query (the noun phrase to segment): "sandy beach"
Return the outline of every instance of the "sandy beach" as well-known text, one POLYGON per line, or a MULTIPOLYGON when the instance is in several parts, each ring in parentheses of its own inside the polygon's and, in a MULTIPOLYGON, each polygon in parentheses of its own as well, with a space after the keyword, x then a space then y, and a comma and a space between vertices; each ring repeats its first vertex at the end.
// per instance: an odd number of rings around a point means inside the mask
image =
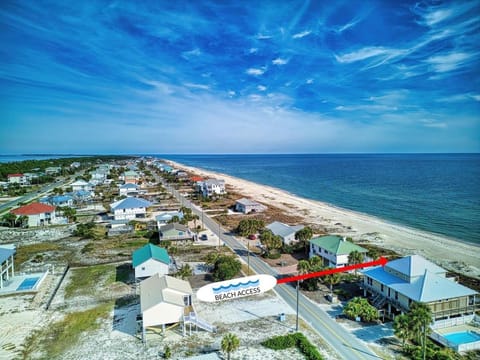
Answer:
POLYGON ((383 248, 389 249, 403 255, 419 254, 447 269, 459 272, 472 277, 480 278, 480 246, 445 237, 435 234, 396 224, 390 223, 379 218, 345 209, 339 208, 322 202, 299 197, 279 189, 237 178, 224 174, 204 170, 169 161, 172 166, 206 177, 222 179, 237 192, 244 196, 263 203, 273 205, 288 214, 300 216, 305 224, 315 224, 324 227, 330 233, 352 237, 356 241, 373 244, 383 248))

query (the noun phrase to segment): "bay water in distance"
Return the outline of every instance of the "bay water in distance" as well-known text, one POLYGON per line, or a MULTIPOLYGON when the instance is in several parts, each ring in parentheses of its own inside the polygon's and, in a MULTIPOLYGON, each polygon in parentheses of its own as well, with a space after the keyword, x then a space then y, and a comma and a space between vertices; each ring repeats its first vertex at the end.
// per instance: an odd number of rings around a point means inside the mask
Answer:
POLYGON ((152 155, 157 157, 174 161, 187 165, 221 173, 282 189, 299 196, 328 203, 340 207, 375 216, 391 222, 446 236, 457 240, 480 244, 480 154, 300 154, 276 155, 152 155))

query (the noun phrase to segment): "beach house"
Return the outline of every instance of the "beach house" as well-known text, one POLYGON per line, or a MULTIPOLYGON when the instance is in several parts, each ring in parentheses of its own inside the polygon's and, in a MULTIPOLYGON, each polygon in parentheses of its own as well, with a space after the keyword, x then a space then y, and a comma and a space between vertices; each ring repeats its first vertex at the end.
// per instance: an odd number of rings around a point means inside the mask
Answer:
POLYGON ((235 207, 235 211, 237 212, 241 212, 245 214, 251 213, 254 212, 261 212, 266 211, 267 207, 257 202, 244 198, 240 198, 242 199, 236 200, 235 207))
POLYGON ((64 195, 59 195, 51 196, 41 199, 40 202, 43 203, 49 204, 53 206, 60 207, 72 207, 74 204, 74 200, 73 196, 66 194, 64 195))
POLYGON ((32 203, 10 211, 12 213, 18 216, 27 216, 28 220, 27 224, 30 227, 37 226, 41 226, 50 224, 55 223, 56 218, 55 213, 55 207, 50 205, 44 204, 37 202, 32 203))
POLYGON ((70 184, 71 187, 73 192, 80 191, 92 191, 93 189, 93 185, 86 181, 82 179, 79 179, 70 184))
POLYGON ((133 196, 138 195, 138 185, 131 183, 127 183, 119 186, 119 195, 122 196, 133 196))
POLYGON ((146 340, 145 335, 147 327, 156 327, 161 326, 165 332, 165 325, 182 322, 185 314, 188 314, 192 304, 192 299, 193 291, 189 282, 166 275, 156 274, 144 280, 140 284, 140 305, 142 317, 142 332, 144 341, 146 340))
POLYGON ((7 179, 9 184, 16 184, 23 185, 28 184, 28 182, 27 178, 24 174, 18 173, 14 173, 16 174, 9 174, 7 175, 7 179))
POLYGON ((302 225, 292 226, 285 224, 281 222, 276 221, 267 225, 266 228, 270 230, 274 235, 278 235, 282 238, 282 242, 287 245, 292 243, 292 242, 296 241, 295 237, 295 233, 305 227, 302 225))
POLYGON ((192 239, 193 235, 189 229, 185 226, 181 224, 177 223, 171 223, 163 226, 159 228, 159 235, 160 241, 165 240, 175 241, 190 240, 192 239))
POLYGON ((152 205, 152 203, 146 200, 141 198, 131 197, 126 198, 110 204, 111 211, 113 212, 114 220, 132 220, 146 217, 146 209, 152 205))
POLYGON ((183 323, 183 334, 186 335, 187 324, 212 332, 216 331, 215 327, 197 316, 192 300, 193 291, 188 281, 183 280, 166 275, 156 274, 140 283, 140 301, 142 337, 146 343, 146 331, 150 329, 156 332, 161 327, 163 335, 166 329, 166 325, 170 324, 183 323))
POLYGON ((163 226, 167 224, 175 217, 179 218, 177 219, 179 220, 183 219, 184 215, 183 212, 179 211, 171 211, 169 212, 162 212, 158 214, 155 218, 157 222, 157 228, 159 229, 163 226))
POLYGON ((222 195, 226 193, 225 186, 225 182, 224 180, 214 179, 208 179, 203 181, 199 181, 196 183, 197 191, 201 193, 203 197, 210 197, 214 195, 222 195))
POLYGON ((62 170, 62 168, 57 166, 55 167, 47 167, 45 170, 45 174, 50 175, 54 175, 59 174, 62 170))
POLYGON ((318 256, 322 258, 325 266, 329 267, 338 268, 343 267, 349 264, 349 255, 355 251, 365 255, 367 253, 367 249, 361 247, 349 241, 347 241, 345 237, 334 235, 327 235, 314 238, 309 241, 310 245, 309 257, 318 256))
POLYGON ((444 319, 459 318, 468 317, 470 321, 475 311, 475 299, 477 292, 457 283, 452 279, 447 277, 447 271, 419 255, 413 255, 388 262, 384 267, 376 267, 362 271, 364 277, 363 282, 364 296, 373 296, 372 303, 378 308, 387 307, 387 314, 391 315, 408 312, 413 302, 420 302, 427 304, 432 311, 434 321, 440 321, 444 319))
POLYGON ((170 258, 166 249, 150 244, 148 244, 143 247, 134 251, 132 255, 132 266, 135 271, 135 278, 138 279, 146 278, 156 274, 165 275, 169 273, 170 258))
POLYGON ((140 175, 136 172, 132 170, 128 170, 130 171, 126 171, 123 175, 123 177, 125 184, 129 183, 133 184, 137 184, 138 183, 140 179, 140 175))

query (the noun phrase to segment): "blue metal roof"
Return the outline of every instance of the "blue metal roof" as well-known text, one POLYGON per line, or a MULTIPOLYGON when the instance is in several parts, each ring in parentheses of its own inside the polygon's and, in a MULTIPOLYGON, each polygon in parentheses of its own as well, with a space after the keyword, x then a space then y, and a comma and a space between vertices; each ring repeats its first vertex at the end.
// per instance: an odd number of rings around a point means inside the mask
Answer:
POLYGON ((112 204, 111 205, 112 210, 122 209, 139 208, 144 208, 148 207, 152 205, 152 203, 144 199, 140 198, 133 197, 129 197, 122 200, 116 202, 112 204))
POLYGON ((418 302, 429 302, 458 297, 477 294, 475 291, 437 274, 425 269, 422 276, 418 276, 411 282, 406 281, 387 272, 381 266, 363 271, 364 275, 377 281, 404 295, 408 298, 418 302))
POLYGON ((377 266, 379 267, 372 268, 362 271, 363 274, 376 280, 381 283, 388 286, 392 286, 394 284, 398 284, 407 283, 408 285, 408 282, 389 273, 385 271, 383 267, 381 266, 377 266))

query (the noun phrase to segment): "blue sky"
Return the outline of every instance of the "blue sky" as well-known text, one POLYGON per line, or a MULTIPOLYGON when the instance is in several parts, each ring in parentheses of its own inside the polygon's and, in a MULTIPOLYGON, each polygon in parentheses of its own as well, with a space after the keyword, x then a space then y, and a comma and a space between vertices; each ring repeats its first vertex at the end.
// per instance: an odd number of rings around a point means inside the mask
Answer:
POLYGON ((480 152, 480 1, 423 2, 411 1, 172 1, 3 1, 0 5, 0 153, 298 153, 379 152, 480 152))

